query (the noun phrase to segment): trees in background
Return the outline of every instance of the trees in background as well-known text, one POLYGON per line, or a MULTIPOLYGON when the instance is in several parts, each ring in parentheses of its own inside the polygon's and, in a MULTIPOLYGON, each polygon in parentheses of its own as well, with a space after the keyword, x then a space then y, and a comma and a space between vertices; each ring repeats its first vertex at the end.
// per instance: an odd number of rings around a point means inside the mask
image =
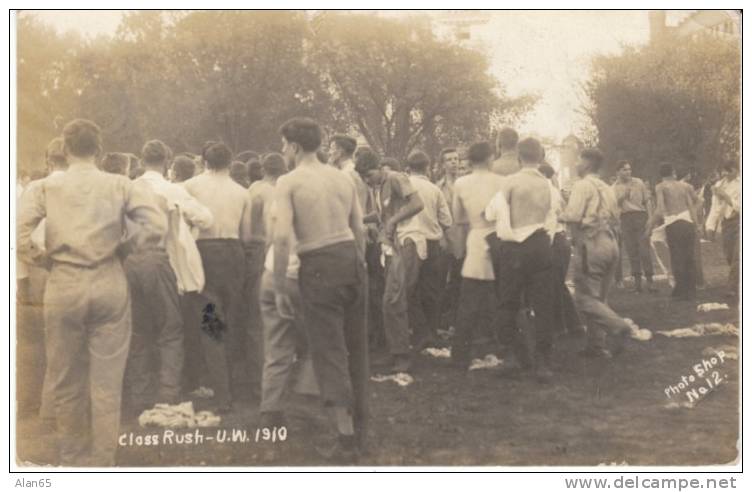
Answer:
POLYGON ((278 126, 289 117, 298 115, 315 117, 327 130, 361 133, 376 150, 401 159, 419 145, 437 153, 440 142, 463 143, 488 134, 492 118, 510 118, 526 110, 533 102, 530 98, 510 99, 488 71, 488 63, 481 54, 437 39, 423 19, 391 20, 369 15, 326 14, 313 20, 301 12, 200 11, 196 12, 170 12, 145 11, 126 14, 114 36, 88 39, 59 34, 30 15, 21 16, 18 26, 19 94, 18 101, 20 166, 41 168, 45 144, 59 133, 61 124, 75 117, 87 117, 102 125, 106 149, 137 153, 146 138, 161 138, 176 151, 197 151, 207 139, 222 139, 236 151, 250 149, 261 151, 280 149, 278 126))
POLYGON ((681 169, 694 167, 707 175, 724 161, 739 159, 740 98, 740 48, 738 40, 719 39, 711 36, 705 36, 694 40, 671 38, 639 48, 627 48, 622 55, 598 57, 593 64, 593 77, 585 87, 589 100, 588 112, 598 132, 598 144, 606 154, 611 165, 621 158, 630 159, 637 175, 655 179, 659 162, 671 162, 681 169))

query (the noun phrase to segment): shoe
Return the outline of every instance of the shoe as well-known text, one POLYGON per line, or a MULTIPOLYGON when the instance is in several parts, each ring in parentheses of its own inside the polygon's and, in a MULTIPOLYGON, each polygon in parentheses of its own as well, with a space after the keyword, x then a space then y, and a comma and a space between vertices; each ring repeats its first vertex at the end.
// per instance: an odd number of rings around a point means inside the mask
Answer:
POLYGON ((642 293, 643 292, 642 283, 642 278, 639 276, 635 276, 634 279, 634 286, 633 291, 638 293, 642 293))
POLYGON ((268 429, 286 427, 286 420, 283 412, 279 411, 271 411, 269 412, 262 412, 260 418, 259 427, 268 429))
POLYGON ((587 347, 579 352, 579 355, 586 358, 592 358, 613 359, 613 354, 608 349, 602 348, 591 347, 587 347))
POLYGON ((550 383, 554 375, 549 366, 548 362, 549 358, 547 354, 541 353, 539 352, 536 358, 536 364, 534 372, 534 376, 536 380, 540 383, 545 384, 550 383))
POLYGON ((620 281, 616 281, 614 285, 616 288, 620 288, 620 289, 624 288, 624 284, 623 281, 619 280, 620 281))
POLYGON ((393 363, 390 369, 390 373, 406 373, 410 371, 411 363, 410 356, 406 354, 399 354, 393 356, 393 363))
POLYGON ((327 448, 321 447, 316 447, 317 453, 330 463, 340 465, 354 465, 358 463, 360 456, 355 436, 353 435, 339 435, 334 444, 327 448))

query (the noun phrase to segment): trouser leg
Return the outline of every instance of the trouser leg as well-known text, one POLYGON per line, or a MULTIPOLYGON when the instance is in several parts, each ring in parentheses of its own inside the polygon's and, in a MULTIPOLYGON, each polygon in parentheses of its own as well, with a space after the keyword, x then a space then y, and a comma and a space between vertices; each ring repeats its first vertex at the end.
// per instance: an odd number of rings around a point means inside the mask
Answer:
POLYGON ((676 286, 673 293, 674 297, 689 298, 694 298, 696 289, 694 256, 695 234, 694 224, 683 220, 679 220, 666 227, 667 240, 670 250, 672 269, 676 282, 676 286))
POLYGON ((453 363, 459 366, 466 367, 469 363, 471 356, 470 349, 473 330, 476 323, 478 311, 478 292, 480 289, 480 280, 463 278, 461 283, 454 337, 452 344, 451 354, 453 363))
POLYGON ((722 238, 724 253, 730 268, 729 273, 729 284, 732 294, 738 295, 739 285, 739 220, 738 217, 724 220, 722 226, 722 238))
POLYGON ((101 275, 92 281, 93 288, 103 293, 91 305, 88 324, 89 333, 88 348, 90 356, 89 381, 89 390, 91 397, 92 439, 92 464, 100 466, 111 466, 115 464, 115 457, 120 420, 122 383, 128 354, 131 331, 131 313, 125 276, 120 271, 120 279, 113 275, 101 275))
POLYGON ((175 276, 168 262, 164 261, 158 271, 156 294, 151 299, 153 312, 161 314, 157 317, 159 329, 157 335, 157 344, 159 355, 159 384, 156 398, 161 402, 176 403, 179 397, 181 386, 180 382, 185 358, 184 345, 184 330, 180 308, 180 303, 175 276))
POLYGON ((353 395, 352 411, 354 428, 359 444, 363 446, 367 437, 369 416, 368 395, 368 386, 370 375, 368 341, 366 318, 367 292, 367 273, 362 267, 359 271, 359 283, 348 288, 345 305, 344 318, 345 341, 348 354, 348 366, 353 395))
POLYGON ((260 286, 260 296, 259 301, 263 323, 264 362, 262 382, 261 403, 260 408, 261 412, 277 412, 283 410, 282 398, 287 387, 294 363, 296 350, 296 336, 294 322, 294 317, 290 317, 287 313, 283 314, 278 311, 275 300, 275 293, 272 272, 265 271, 262 276, 260 286))
POLYGON ((447 271, 446 266, 446 259, 438 241, 428 241, 428 257, 423 263, 420 274, 418 289, 423 311, 426 321, 426 336, 435 336, 441 321, 441 297, 444 289, 447 271))
POLYGON ((404 244, 399 249, 399 253, 404 265, 404 276, 405 288, 407 296, 407 309, 410 333, 405 336, 409 341, 412 334, 413 340, 419 337, 423 337, 427 333, 426 320, 426 314, 423 309, 421 294, 421 290, 419 284, 421 280, 421 273, 424 262, 418 255, 415 243, 411 239, 407 239, 404 244))
POLYGON ((618 258, 618 248, 614 239, 609 233, 602 232, 591 238, 583 238, 582 242, 577 246, 574 260, 575 284, 575 303, 588 328, 589 345, 604 348, 606 333, 619 334, 629 330, 629 327, 621 316, 614 312, 607 304, 608 291, 613 280, 615 264, 618 258))
POLYGON ((54 267, 51 273, 44 298, 44 310, 46 338, 46 356, 48 367, 48 381, 57 428, 61 465, 76 465, 85 455, 89 446, 90 401, 89 394, 89 359, 87 330, 85 324, 88 296, 87 287, 78 275, 78 270, 59 267, 54 267))
POLYGON ((409 353, 409 329, 406 282, 406 263, 402 255, 396 250, 394 255, 390 258, 387 264, 384 294, 383 299, 383 319, 386 338, 390 353, 394 355, 403 355, 409 353))
POLYGON ((383 322, 382 302, 384 294, 384 268, 380 263, 381 252, 379 243, 368 243, 366 247, 366 260, 368 272, 368 302, 369 320, 368 324, 370 345, 379 347, 383 346, 385 342, 385 338, 383 322))
POLYGON ((265 363, 263 342, 264 338, 262 317, 259 298, 261 279, 264 272, 263 264, 265 253, 265 247, 263 243, 256 243, 246 248, 246 262, 247 274, 244 299, 247 303, 248 317, 245 336, 244 335, 246 363, 248 371, 248 378, 251 384, 252 394, 256 394, 260 391, 262 374, 262 369, 265 363))

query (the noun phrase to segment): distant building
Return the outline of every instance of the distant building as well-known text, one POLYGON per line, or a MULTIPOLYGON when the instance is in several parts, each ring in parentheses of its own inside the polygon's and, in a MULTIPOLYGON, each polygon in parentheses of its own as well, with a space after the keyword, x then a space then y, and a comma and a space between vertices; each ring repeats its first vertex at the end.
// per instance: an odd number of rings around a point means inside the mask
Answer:
POLYGON ((570 134, 562 140, 561 144, 555 147, 558 152, 559 170, 559 183, 562 188, 568 188, 570 182, 577 177, 577 173, 576 168, 579 161, 579 154, 583 150, 584 145, 581 140, 574 135, 570 134))
POLYGON ((488 11, 466 10, 447 10, 437 12, 431 17, 436 31, 439 37, 455 41, 466 44, 472 44, 478 40, 479 34, 479 27, 489 23, 491 15, 488 11))
POLYGON ((686 17, 676 26, 675 31, 678 36, 694 38, 701 33, 709 33, 717 37, 730 38, 736 38, 740 37, 740 13, 736 11, 720 10, 699 10, 691 13, 686 17))
POLYGON ((653 10, 648 13, 650 28, 650 43, 660 42, 670 37, 695 39, 702 34, 709 34, 719 37, 732 39, 740 37, 740 12, 731 10, 697 10, 675 11, 653 10))

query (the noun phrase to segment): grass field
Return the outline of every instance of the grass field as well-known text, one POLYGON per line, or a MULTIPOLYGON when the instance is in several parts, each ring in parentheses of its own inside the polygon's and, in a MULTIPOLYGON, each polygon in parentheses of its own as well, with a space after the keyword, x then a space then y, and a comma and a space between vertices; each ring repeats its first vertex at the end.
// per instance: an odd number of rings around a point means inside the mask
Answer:
MULTIPOLYGON (((736 336, 707 336, 692 338, 666 338, 654 333, 704 322, 731 322, 740 327, 736 309, 697 314, 694 304, 670 301, 668 284, 663 283, 658 294, 636 294, 617 288, 610 303, 620 313, 654 332, 653 339, 646 342, 630 341, 625 353, 611 361, 585 359, 577 355, 583 340, 567 337, 557 339, 553 383, 544 386, 531 379, 512 380, 501 378, 492 369, 463 373, 451 368, 446 360, 419 355, 414 371, 415 383, 403 388, 392 382, 371 383, 371 419, 369 451, 360 462, 365 465, 597 465, 603 463, 638 465, 702 465, 731 463, 737 458, 739 390, 738 361, 727 359, 716 368, 723 382, 692 408, 665 409, 667 402, 685 400, 684 394, 668 399, 663 390, 693 373, 693 366, 710 357, 702 355, 704 348, 739 344, 736 336)), ((228 465, 235 466, 326 464, 314 451, 326 429, 317 402, 294 394, 290 399, 291 417, 286 442, 205 443, 200 445, 126 446, 119 448, 118 464, 122 466, 228 465)), ((54 463, 54 439, 33 413, 17 419, 17 452, 19 462, 54 463)), ((707 288, 699 292, 697 302, 724 302, 727 268, 717 244, 703 243, 707 288)), ((38 344, 18 344, 19 375, 25 393, 36 391, 33 381, 39 381, 38 344)), ((224 418, 222 428, 253 431, 258 419, 253 401, 241 400, 233 413, 224 418)), ((150 434, 158 431, 140 429, 135 421, 124 421, 121 433, 150 434)))

